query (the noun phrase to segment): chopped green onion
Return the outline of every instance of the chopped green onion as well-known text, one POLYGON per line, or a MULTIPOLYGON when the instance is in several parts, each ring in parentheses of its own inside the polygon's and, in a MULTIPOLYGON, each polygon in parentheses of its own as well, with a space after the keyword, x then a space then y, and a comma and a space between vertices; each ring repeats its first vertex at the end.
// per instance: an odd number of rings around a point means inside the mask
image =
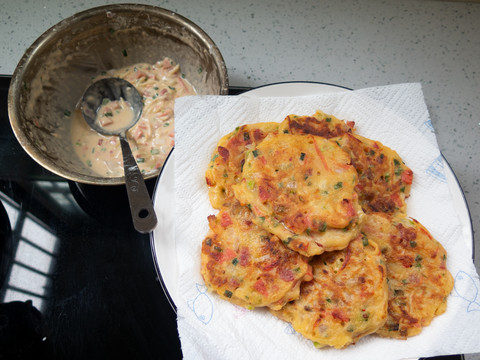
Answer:
POLYGON ((334 189, 339 189, 343 187, 343 182, 338 182, 334 185, 334 189))
POLYGON ((365 236, 363 236, 362 239, 362 243, 364 247, 368 246, 369 242, 367 237, 365 236))

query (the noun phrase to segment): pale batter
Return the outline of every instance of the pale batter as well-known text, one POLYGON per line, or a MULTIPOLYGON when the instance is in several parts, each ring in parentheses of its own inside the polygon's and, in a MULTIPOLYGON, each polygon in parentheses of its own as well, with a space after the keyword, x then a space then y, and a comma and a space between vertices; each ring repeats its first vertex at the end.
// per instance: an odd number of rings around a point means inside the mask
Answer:
MULTIPOLYGON (((197 93, 180 72, 180 66, 167 58, 152 65, 143 63, 116 70, 111 70, 96 77, 92 82, 109 77, 123 78, 133 84, 142 96, 144 105, 141 120, 126 133, 134 156, 142 173, 148 173, 156 171, 161 167, 174 144, 174 122, 173 111, 175 98, 187 95, 193 95, 197 93)), ((116 136, 103 136, 92 130, 84 120, 80 109, 76 109, 73 115, 72 128, 71 132, 73 145, 77 154, 82 161, 95 172, 102 176, 113 177, 120 177, 124 175, 122 155, 119 140, 116 136)), ((108 123, 110 115, 103 118, 108 123)))

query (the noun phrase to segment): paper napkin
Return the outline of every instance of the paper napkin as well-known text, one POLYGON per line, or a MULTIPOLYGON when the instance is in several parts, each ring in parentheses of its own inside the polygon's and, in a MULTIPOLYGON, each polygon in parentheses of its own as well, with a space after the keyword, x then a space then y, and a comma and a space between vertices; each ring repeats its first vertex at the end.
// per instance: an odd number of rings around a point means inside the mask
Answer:
POLYGON ((472 259, 472 239, 464 234, 464 226, 469 226, 469 219, 460 219, 454 209, 444 169, 445 164, 440 154, 420 84, 400 84, 344 92, 301 97, 278 98, 252 98, 240 96, 194 96, 177 99, 175 108, 176 136, 175 155, 175 235, 178 270, 178 330, 185 359, 396 359, 414 358, 448 354, 480 352, 480 284, 472 259), (342 119, 353 120, 358 134, 377 140, 396 150, 414 173, 414 180, 406 211, 427 227, 435 238, 441 242, 448 252, 447 267, 455 279, 455 287, 450 296, 446 313, 438 317, 418 335, 405 341, 368 336, 345 349, 316 349, 311 342, 294 331, 291 325, 276 318, 264 309, 247 310, 224 301, 207 291, 200 273, 200 261, 201 243, 208 230, 207 216, 217 212, 210 206, 205 181, 205 171, 219 138, 243 124, 270 121, 281 122, 288 114, 311 115, 318 109, 342 119))

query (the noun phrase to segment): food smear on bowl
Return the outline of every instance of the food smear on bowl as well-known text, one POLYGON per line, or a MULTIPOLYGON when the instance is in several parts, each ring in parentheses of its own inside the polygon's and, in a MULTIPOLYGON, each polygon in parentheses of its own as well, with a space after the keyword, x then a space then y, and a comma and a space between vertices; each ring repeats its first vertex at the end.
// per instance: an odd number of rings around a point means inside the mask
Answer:
POLYGON ((109 131, 116 131, 127 127, 135 120, 134 118, 135 114, 133 109, 129 102, 120 97, 120 100, 116 100, 112 101, 108 99, 104 99, 100 107, 97 112, 96 122, 103 128, 109 131))
MULTIPOLYGON (((99 75, 93 79, 92 83, 104 78, 115 77, 129 81, 138 91, 143 99, 143 109, 141 119, 126 133, 134 157, 142 173, 146 174, 158 171, 162 167, 167 156, 174 145, 174 102, 176 98, 189 95, 196 95, 196 91, 181 72, 180 65, 167 57, 154 64, 140 63, 123 68, 110 70, 99 75)), ((111 177, 120 177, 124 175, 122 154, 119 139, 115 136, 104 136, 91 129, 84 119, 80 108, 77 108, 73 115, 71 131, 71 139, 76 153, 83 163, 100 176, 111 177)), ((110 126, 109 122, 113 120, 115 109, 111 108, 112 112, 106 111, 104 117, 99 109, 99 120, 104 122, 106 128, 110 126)), ((109 103, 115 107, 123 105, 109 103)), ((105 110, 110 104, 104 104, 105 110)), ((128 104, 123 104, 124 108, 128 108, 128 104)))

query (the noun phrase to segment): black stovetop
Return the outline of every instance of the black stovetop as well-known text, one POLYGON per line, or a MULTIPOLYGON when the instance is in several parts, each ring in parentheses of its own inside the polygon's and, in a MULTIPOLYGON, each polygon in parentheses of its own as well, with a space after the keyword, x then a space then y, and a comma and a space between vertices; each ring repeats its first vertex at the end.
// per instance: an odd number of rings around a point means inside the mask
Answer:
MULTIPOLYGON (((128 204, 123 186, 98 187, 81 185, 61 178, 42 168, 27 155, 16 140, 10 126, 7 111, 7 96, 10 76, 0 76, 0 199, 5 209, 0 208, 0 359, 27 359, 31 358, 60 359, 177 359, 182 357, 176 324, 176 315, 163 291, 155 269, 148 235, 141 235, 135 231, 129 217, 128 204)), ((147 185, 152 194, 155 184, 152 179, 147 185)), ((463 355, 443 357, 443 359, 462 359, 463 355)), ((245 89, 232 89, 231 93, 236 94, 245 89)))

